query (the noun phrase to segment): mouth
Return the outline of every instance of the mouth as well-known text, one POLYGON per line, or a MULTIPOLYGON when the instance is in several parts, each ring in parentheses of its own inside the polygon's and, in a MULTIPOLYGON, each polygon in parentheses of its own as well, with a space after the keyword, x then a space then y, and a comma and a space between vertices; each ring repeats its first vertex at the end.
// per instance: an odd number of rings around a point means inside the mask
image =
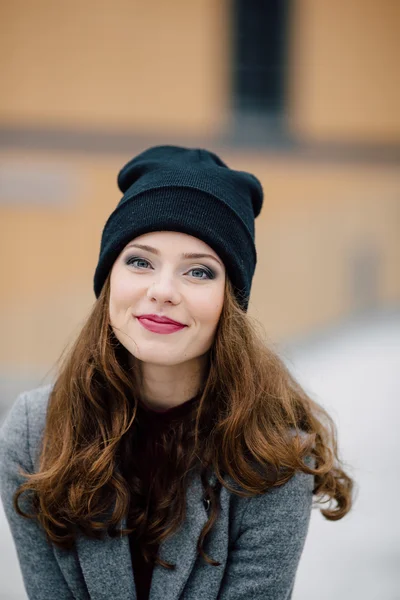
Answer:
POLYGON ((144 315, 139 315, 138 318, 143 318, 156 322, 156 323, 171 324, 182 326, 185 326, 185 324, 180 322, 178 322, 165 316, 163 316, 155 314, 142 314, 144 315))
POLYGON ((147 317, 137 317, 137 319, 142 326, 149 331, 160 334, 167 334, 176 332, 186 327, 186 325, 174 322, 158 322, 154 320, 147 317))

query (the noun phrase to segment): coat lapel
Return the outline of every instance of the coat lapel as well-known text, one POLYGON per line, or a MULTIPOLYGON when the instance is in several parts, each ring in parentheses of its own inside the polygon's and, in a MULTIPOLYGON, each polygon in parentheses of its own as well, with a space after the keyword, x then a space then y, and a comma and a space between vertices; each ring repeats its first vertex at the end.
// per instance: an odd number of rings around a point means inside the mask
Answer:
MULTIPOLYGON (((200 476, 195 474, 188 485, 187 492, 186 517, 184 523, 176 533, 161 544, 159 549, 160 557, 165 561, 176 564, 175 570, 169 570, 156 564, 153 573, 150 594, 150 600, 158 598, 168 598, 168 600, 178 600, 193 567, 197 556, 197 543, 201 530, 208 518, 203 501, 203 489, 200 476)), ((91 600, 127 600, 125 599, 137 600, 129 544, 128 536, 113 538, 106 536, 104 540, 93 540, 79 535, 77 541, 77 555, 91 600)), ((72 572, 64 563, 63 568, 72 572)), ((216 476, 212 476, 210 481, 214 481, 216 476)), ((87 598, 83 594, 77 598, 87 598)), ((127 526, 124 519, 122 526, 127 526)), ((68 560, 64 554, 64 561, 68 560)))
MULTIPOLYGON (((137 600, 129 546, 129 540, 127 536, 112 538, 107 535, 103 540, 93 540, 78 534, 76 541, 76 551, 66 551, 54 546, 54 552, 60 568, 74 597, 78 600, 122 600, 130 599, 137 600)), ((125 521, 121 524, 125 526, 125 521)))
MULTIPOLYGON (((128 536, 112 538, 107 535, 104 540, 92 540, 80 535, 77 541, 77 553, 89 595, 91 600, 116 600, 137 599, 132 567, 128 536)), ((125 519, 121 526, 126 527, 125 519)))
POLYGON ((159 554, 161 559, 176 565, 175 570, 169 570, 157 564, 154 568, 150 592, 149 600, 155 600, 161 598, 168 598, 168 600, 178 600, 194 565, 197 555, 197 542, 201 531, 208 518, 203 502, 203 491, 200 476, 196 474, 187 489, 187 495, 186 518, 180 529, 176 533, 161 544, 159 554))

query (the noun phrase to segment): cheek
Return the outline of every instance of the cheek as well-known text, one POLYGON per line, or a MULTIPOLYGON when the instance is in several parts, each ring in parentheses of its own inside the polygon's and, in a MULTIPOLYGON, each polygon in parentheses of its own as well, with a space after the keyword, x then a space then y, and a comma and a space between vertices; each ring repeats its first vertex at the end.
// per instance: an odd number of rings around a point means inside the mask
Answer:
POLYGON ((111 318, 119 313, 118 312, 127 308, 132 304, 133 294, 132 284, 127 277, 123 277, 120 273, 117 272, 112 274, 110 281, 110 314, 111 318))
POLYGON ((196 308, 196 312, 198 321, 204 325, 206 325, 214 327, 218 322, 222 311, 223 305, 223 293, 219 294, 213 293, 212 295, 204 298, 203 301, 197 303, 196 308))

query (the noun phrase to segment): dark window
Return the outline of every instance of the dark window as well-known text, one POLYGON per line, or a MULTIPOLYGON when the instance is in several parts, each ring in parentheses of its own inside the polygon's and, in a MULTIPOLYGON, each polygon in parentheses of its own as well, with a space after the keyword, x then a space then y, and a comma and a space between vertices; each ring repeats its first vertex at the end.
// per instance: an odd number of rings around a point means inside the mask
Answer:
POLYGON ((280 123, 285 110, 287 53, 287 28, 289 4, 289 0, 232 0, 233 12, 232 17, 233 66, 232 73, 233 110, 238 121, 251 118, 253 122, 280 123))

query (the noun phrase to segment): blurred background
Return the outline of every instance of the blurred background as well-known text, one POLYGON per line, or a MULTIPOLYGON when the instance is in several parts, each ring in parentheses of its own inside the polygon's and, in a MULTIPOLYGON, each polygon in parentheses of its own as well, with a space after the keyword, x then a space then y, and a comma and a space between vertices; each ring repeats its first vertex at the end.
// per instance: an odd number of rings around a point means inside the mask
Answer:
MULTIPOLYGON (((0 74, 0 251, 2 274, 0 305, 0 421, 19 392, 47 382, 58 355, 79 331, 94 301, 92 286, 102 227, 121 196, 115 183, 119 168, 137 153, 156 143, 205 147, 218 153, 231 167, 255 173, 266 191, 263 210, 256 222, 257 265, 248 312, 260 320, 273 343, 311 396, 329 410, 338 426, 340 452, 359 488, 353 512, 337 523, 328 522, 314 509, 309 534, 299 568, 293 599, 400 600, 400 527, 397 510, 400 447, 394 433, 399 418, 400 368, 400 83, 399 79, 400 3, 396 0, 196 0, 106 0, 100 1, 0 0, 0 74)), ((2 512, 0 518, 1 579, 0 597, 9 600, 25 598, 13 544, 2 512)))

